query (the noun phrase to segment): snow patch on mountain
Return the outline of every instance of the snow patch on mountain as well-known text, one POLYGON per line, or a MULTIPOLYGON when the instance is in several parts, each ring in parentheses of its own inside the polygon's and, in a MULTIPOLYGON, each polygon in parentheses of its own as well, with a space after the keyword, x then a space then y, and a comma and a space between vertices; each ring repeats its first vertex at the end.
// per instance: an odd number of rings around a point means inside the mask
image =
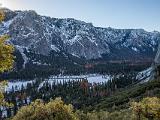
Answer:
POLYGON ((150 80, 151 73, 153 70, 153 68, 151 67, 147 69, 138 73, 136 77, 136 79, 141 81, 146 82, 150 80))
POLYGON ((137 55, 135 59, 141 58, 145 59, 144 55, 147 59, 153 56, 157 49, 158 42, 160 39, 160 32, 148 32, 142 29, 123 29, 105 28, 95 27, 90 23, 88 23, 70 18, 64 19, 52 18, 38 15, 35 11, 13 11, 7 10, 5 14, 8 16, 8 19, 0 25, 0 34, 7 33, 9 34, 11 38, 10 41, 13 45, 18 46, 17 49, 19 49, 22 55, 25 62, 23 66, 27 63, 28 59, 24 53, 24 49, 26 48, 36 54, 40 54, 46 56, 48 56, 52 50, 59 52, 63 50, 68 54, 72 54, 82 58, 91 59, 96 59, 101 58, 105 55, 107 59, 115 59, 118 55, 123 56, 120 58, 127 59, 132 58, 127 56, 137 55))
POLYGON ((24 61, 23 66, 24 69, 25 67, 25 66, 28 61, 28 59, 24 52, 25 49, 27 50, 27 49, 23 47, 18 45, 15 45, 16 49, 18 49, 22 56, 24 61))
POLYGON ((136 53, 138 50, 136 47, 132 47, 132 51, 133 49, 136 53))
POLYGON ((58 49, 55 45, 51 45, 51 49, 57 52, 61 51, 59 49, 59 47, 58 49))

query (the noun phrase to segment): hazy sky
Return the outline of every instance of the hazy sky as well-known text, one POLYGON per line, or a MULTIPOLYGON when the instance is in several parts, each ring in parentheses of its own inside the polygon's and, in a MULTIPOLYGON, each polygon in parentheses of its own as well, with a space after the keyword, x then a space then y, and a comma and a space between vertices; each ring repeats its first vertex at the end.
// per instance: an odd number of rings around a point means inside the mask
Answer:
POLYGON ((60 18, 73 18, 81 20, 88 22, 92 22, 94 26, 106 27, 123 28, 142 28, 151 31, 155 30, 160 31, 160 0, 0 0, 0 3, 4 6, 9 8, 13 10, 29 10, 31 9, 42 15, 43 15, 60 18))

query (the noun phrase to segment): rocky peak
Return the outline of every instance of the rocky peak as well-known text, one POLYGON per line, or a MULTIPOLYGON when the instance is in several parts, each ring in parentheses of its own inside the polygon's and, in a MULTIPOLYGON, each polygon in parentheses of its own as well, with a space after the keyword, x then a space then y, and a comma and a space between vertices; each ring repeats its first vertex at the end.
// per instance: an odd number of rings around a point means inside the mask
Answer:
POLYGON ((22 51, 22 49, 32 53, 39 54, 47 56, 49 55, 51 51, 59 52, 63 52, 75 56, 82 58, 91 59, 97 59, 105 57, 105 59, 110 60, 120 59, 127 60, 137 60, 152 59, 155 54, 157 50, 158 42, 160 39, 160 32, 148 32, 142 29, 122 29, 106 28, 94 27, 91 23, 87 23, 83 21, 76 20, 72 18, 61 19, 48 17, 39 15, 34 11, 17 11, 5 10, 6 17, 5 21, 0 26, 0 34, 8 33, 11 37, 10 41, 16 48, 22 51))

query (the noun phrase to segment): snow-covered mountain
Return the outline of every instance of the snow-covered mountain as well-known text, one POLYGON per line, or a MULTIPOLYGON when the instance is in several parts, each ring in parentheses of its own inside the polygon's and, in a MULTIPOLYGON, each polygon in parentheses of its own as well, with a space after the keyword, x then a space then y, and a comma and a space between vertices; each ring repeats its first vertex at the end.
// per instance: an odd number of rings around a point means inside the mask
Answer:
POLYGON ((5 20, 0 26, 0 34, 6 33, 10 35, 9 43, 13 44, 20 54, 23 59, 23 67, 29 61, 30 61, 36 64, 41 64, 41 61, 36 60, 32 57, 30 57, 30 54, 41 56, 50 56, 51 52, 55 54, 54 56, 62 56, 67 58, 69 54, 70 56, 78 58, 83 58, 88 60, 91 59, 95 59, 102 58, 108 60, 144 60, 153 59, 157 50, 158 42, 160 39, 160 33, 155 31, 153 32, 148 32, 142 29, 121 29, 105 28, 95 27, 90 23, 88 23, 70 18, 64 19, 53 18, 39 15, 34 11, 13 11, 6 9, 4 9, 6 16, 5 20))

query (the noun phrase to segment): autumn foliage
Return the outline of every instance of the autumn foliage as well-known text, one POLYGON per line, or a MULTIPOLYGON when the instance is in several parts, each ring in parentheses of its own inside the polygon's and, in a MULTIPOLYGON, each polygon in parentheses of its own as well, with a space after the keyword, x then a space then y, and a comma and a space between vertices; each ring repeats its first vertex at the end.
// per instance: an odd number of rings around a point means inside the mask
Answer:
MULTIPOLYGON (((2 73, 3 72, 11 69, 13 65, 13 61, 14 63, 13 58, 14 58, 12 52, 13 54, 13 46, 12 46, 8 44, 6 44, 6 40, 10 37, 7 35, 1 35, 0 38, 0 73, 2 73)), ((3 94, 5 87, 7 84, 7 82, 1 80, 0 83, 0 105, 4 105, 7 104, 4 100, 4 96, 3 94)), ((0 23, 2 22, 5 16, 4 15, 2 10, 0 10, 0 23)))
POLYGON ((160 98, 154 97, 146 97, 148 98, 144 98, 142 101, 138 102, 133 102, 132 105, 133 112, 137 120, 143 120, 141 119, 146 118, 150 120, 160 120, 160 98))
POLYGON ((75 113, 73 111, 72 105, 68 105, 64 104, 64 103, 60 98, 56 98, 56 99, 49 102, 50 103, 45 103, 41 100, 37 100, 30 105, 29 106, 25 106, 21 108, 13 119, 14 120, 78 120, 78 118, 77 118, 75 113))

